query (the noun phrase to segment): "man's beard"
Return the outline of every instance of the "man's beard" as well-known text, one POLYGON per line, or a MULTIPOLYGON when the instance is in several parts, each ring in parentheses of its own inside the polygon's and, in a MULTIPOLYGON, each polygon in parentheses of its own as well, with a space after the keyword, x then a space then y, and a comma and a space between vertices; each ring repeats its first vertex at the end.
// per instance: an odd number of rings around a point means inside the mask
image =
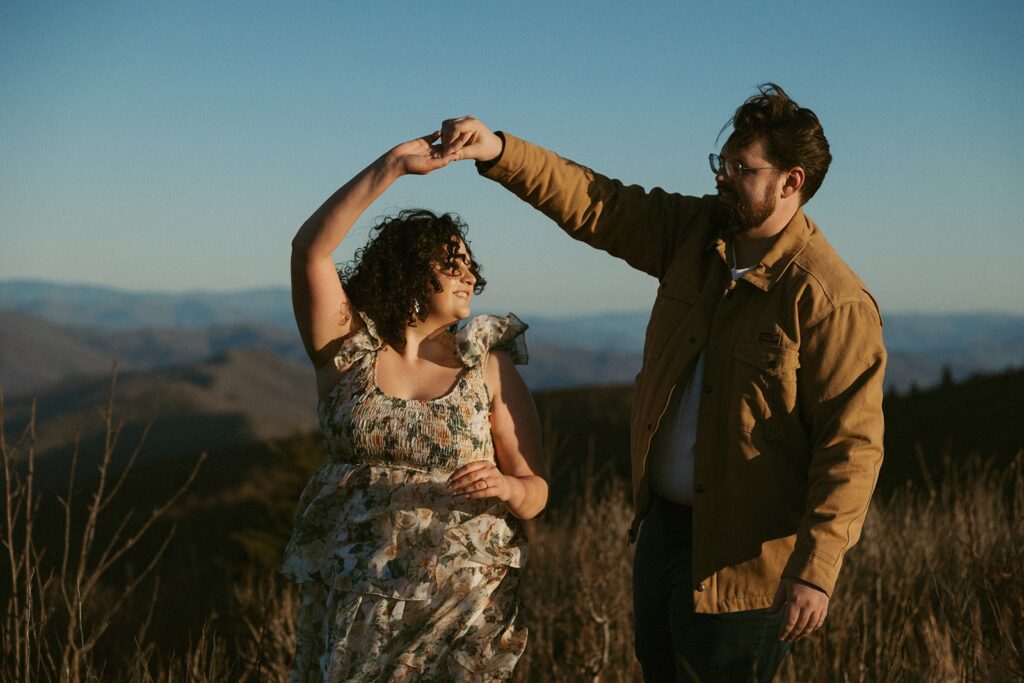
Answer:
POLYGON ((774 212, 776 204, 776 189, 773 184, 768 184, 761 202, 749 202, 739 197, 735 192, 729 191, 725 194, 719 188, 719 201, 715 208, 715 221, 724 236, 730 236, 750 231, 762 225, 774 212))

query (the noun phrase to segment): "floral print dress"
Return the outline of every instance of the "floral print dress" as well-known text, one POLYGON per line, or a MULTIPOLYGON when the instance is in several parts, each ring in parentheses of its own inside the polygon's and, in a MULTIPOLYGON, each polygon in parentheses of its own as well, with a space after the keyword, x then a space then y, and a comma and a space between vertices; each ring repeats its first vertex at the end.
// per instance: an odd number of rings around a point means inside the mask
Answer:
POLYGON ((452 472, 469 461, 495 459, 490 429, 490 398, 482 374, 488 351, 503 349, 518 363, 526 363, 525 324, 511 314, 504 317, 478 316, 456 333, 456 351, 465 368, 451 392, 429 401, 398 399, 382 393, 375 380, 376 355, 383 346, 371 322, 343 343, 333 362, 343 372, 339 383, 319 402, 318 411, 329 458, 306 485, 298 503, 294 530, 280 570, 300 587, 297 646, 290 682, 387 681, 495 681, 508 679, 525 646, 527 633, 519 611, 519 571, 526 559, 526 538, 520 525, 500 500, 469 500, 449 493, 446 481, 452 472))

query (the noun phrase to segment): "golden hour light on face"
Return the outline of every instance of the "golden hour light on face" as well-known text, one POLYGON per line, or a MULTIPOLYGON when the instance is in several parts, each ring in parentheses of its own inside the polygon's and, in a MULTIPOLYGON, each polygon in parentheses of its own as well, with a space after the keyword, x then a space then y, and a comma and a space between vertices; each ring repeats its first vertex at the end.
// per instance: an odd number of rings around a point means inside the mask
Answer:
POLYGON ((431 295, 428 306, 430 315, 452 320, 454 322, 468 317, 470 313, 470 305, 477 279, 472 270, 473 263, 464 241, 460 240, 459 246, 446 266, 435 266, 437 280, 442 290, 431 295))

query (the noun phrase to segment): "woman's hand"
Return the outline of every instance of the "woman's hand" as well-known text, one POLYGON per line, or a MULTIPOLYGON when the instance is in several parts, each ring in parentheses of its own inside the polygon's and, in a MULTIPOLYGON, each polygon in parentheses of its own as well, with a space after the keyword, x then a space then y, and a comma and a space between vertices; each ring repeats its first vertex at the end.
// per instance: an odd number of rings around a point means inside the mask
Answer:
POLYGON ((463 466, 454 472, 449 479, 449 487, 454 494, 463 495, 472 499, 495 498, 504 502, 508 502, 513 494, 512 478, 503 474, 493 462, 481 460, 471 462, 463 466))
POLYGON ((385 158, 398 175, 404 175, 408 174, 423 175, 430 173, 449 164, 457 158, 455 154, 442 154, 440 147, 432 144, 440 138, 440 131, 435 132, 427 135, 398 145, 388 152, 385 158))

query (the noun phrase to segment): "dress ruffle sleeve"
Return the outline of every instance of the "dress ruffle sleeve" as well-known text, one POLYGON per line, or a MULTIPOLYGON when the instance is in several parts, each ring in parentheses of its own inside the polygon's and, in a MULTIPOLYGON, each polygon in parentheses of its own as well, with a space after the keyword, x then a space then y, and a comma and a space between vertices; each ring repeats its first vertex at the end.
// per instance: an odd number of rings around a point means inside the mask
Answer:
POLYGON ((499 350, 508 353, 515 364, 524 365, 528 363, 528 356, 524 333, 529 326, 511 312, 504 316, 484 315, 477 316, 457 332, 456 337, 457 353, 465 366, 474 367, 481 365, 485 360, 488 353, 494 350, 499 350))
POLYGON ((363 322, 363 326, 360 330, 343 341, 333 360, 335 367, 340 370, 344 370, 353 366, 368 355, 372 354, 384 346, 376 331, 374 323, 367 317, 357 311, 356 313, 363 322))

